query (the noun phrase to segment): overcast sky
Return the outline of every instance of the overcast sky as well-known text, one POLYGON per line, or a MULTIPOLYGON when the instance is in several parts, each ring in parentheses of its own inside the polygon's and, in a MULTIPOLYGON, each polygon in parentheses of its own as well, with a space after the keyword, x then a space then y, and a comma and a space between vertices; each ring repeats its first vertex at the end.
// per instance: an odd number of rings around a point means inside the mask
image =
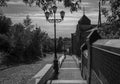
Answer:
MULTIPOLYGON (((22 1, 23 0, 10 0, 9 4, 8 2, 8 7, 2 8, 2 10, 6 16, 10 17, 11 18, 12 18, 13 23, 16 23, 23 22, 23 19, 27 16, 25 15, 30 15, 30 17, 35 25, 41 26, 41 28, 42 30, 47 32, 52 38, 54 34, 53 31, 53 25, 52 23, 48 23, 45 19, 43 11, 40 8, 36 7, 30 7, 25 5, 22 1)), ((66 37, 70 37, 71 35, 71 33, 75 32, 77 23, 80 18, 81 18, 83 14, 82 10, 80 10, 77 12, 75 12, 71 14, 69 8, 65 8, 60 4, 59 3, 57 18, 59 18, 59 11, 64 10, 66 12, 65 17, 63 22, 57 24, 57 36, 60 37, 58 36, 66 37)), ((86 10, 86 16, 87 16, 91 19, 92 23, 93 24, 97 24, 98 18, 98 0, 82 0, 82 5, 84 5, 86 10)))

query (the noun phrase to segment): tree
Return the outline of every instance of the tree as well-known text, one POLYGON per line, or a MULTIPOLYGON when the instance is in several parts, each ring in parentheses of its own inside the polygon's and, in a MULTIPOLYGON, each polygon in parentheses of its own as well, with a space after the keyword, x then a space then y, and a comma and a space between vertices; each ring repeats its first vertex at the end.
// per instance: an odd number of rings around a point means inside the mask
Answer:
POLYGON ((70 7, 71 14, 73 11, 78 11, 76 10, 82 8, 80 7, 81 3, 80 5, 81 1, 81 0, 24 0, 22 1, 26 4, 29 4, 29 6, 33 6, 32 5, 34 2, 38 7, 42 7, 41 8, 45 13, 47 11, 52 12, 51 9, 53 5, 56 5, 56 2, 62 2, 62 1, 65 3, 63 5, 66 7, 70 7))
POLYGON ((66 7, 70 7, 71 3, 70 0, 64 0, 64 6, 66 7))
POLYGON ((18 24, 14 24, 10 29, 10 33, 11 41, 13 45, 14 47, 16 43, 16 42, 18 39, 22 39, 23 41, 24 35, 24 26, 20 23, 16 23, 18 24))
POLYGON ((10 0, 0 0, 0 6, 7 6, 7 2, 10 0))
POLYGON ((3 16, 3 12, 1 8, 0 9, 0 16, 3 16))
POLYGON ((37 29, 33 31, 32 30, 33 34, 30 45, 28 47, 28 51, 25 51, 30 53, 26 53, 30 55, 28 56, 34 56, 33 59, 35 59, 43 56, 43 49, 42 44, 43 46, 44 41, 46 38, 46 33, 40 30, 42 29, 38 28, 35 28, 37 29))
POLYGON ((3 34, 0 34, 0 52, 2 52, 6 53, 4 52, 9 53, 10 51, 11 46, 9 37, 3 34))
POLYGON ((63 47, 64 43, 63 42, 63 38, 61 37, 59 37, 57 44, 57 52, 62 52, 63 51, 63 47))
POLYGON ((27 14, 26 19, 24 19, 23 23, 25 27, 27 27, 31 25, 32 21, 32 19, 31 21, 29 14, 28 16, 27 14))
POLYGON ((10 28, 12 23, 11 19, 4 16, 0 16, 0 51, 8 53, 10 50, 11 45, 10 43, 9 34, 8 36, 9 30, 10 28))
MULTIPOLYGON (((102 8, 102 12, 105 16, 106 17, 108 22, 110 23, 115 21, 116 20, 120 20, 120 0, 102 0, 102 4, 104 5, 106 4, 104 3, 109 1, 109 10, 107 5, 107 8, 105 7, 102 8)), ((108 3, 107 2, 107 4, 108 4, 108 3)))
POLYGON ((5 16, 0 16, 0 34, 7 34, 9 31, 9 29, 12 24, 12 23, 11 19, 5 16))
POLYGON ((25 42, 24 42, 24 26, 20 23, 19 24, 14 24, 14 26, 11 28, 10 33, 11 33, 11 43, 12 43, 13 50, 10 53, 14 62, 22 62, 26 60, 24 59, 24 50, 25 50, 25 44, 24 44, 25 42), (16 60, 18 60, 16 61, 16 60), (19 60, 19 61, 18 61, 19 60))
MULTIPOLYGON (((77 11, 77 9, 81 9, 80 5, 81 6, 80 2, 81 4, 81 0, 24 0, 23 1, 26 5, 29 4, 27 5, 32 6, 33 2, 34 3, 39 7, 41 7, 44 12, 49 10, 49 12, 52 12, 51 9, 52 6, 57 4, 55 3, 58 2, 62 2, 62 1, 65 3, 63 5, 66 7, 70 7, 71 14, 73 11, 77 11)), ((7 2, 10 0, 0 0, 0 6, 7 6, 7 2)))
POLYGON ((54 41, 47 35, 46 34, 46 38, 42 44, 43 44, 43 51, 44 53, 53 52, 54 50, 54 41))
POLYGON ((103 6, 102 9, 102 11, 103 15, 107 18, 106 23, 107 24, 103 24, 102 28, 101 27, 100 32, 102 30, 102 36, 104 31, 105 38, 108 38, 106 37, 111 38, 118 38, 119 33, 117 32, 120 32, 120 0, 102 0, 102 5, 104 5, 108 4, 110 6, 105 7, 107 6, 103 6), (110 37, 108 37, 109 34, 110 37))

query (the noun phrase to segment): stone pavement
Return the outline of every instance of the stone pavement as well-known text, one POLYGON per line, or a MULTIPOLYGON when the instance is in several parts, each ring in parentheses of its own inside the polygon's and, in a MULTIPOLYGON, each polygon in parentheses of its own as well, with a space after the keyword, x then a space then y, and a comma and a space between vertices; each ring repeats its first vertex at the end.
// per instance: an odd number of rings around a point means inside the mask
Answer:
POLYGON ((52 80, 51 83, 47 83, 50 84, 87 84, 85 80, 82 79, 80 70, 77 65, 73 57, 69 55, 67 55, 66 58, 63 63, 59 71, 58 79, 56 80, 52 80))

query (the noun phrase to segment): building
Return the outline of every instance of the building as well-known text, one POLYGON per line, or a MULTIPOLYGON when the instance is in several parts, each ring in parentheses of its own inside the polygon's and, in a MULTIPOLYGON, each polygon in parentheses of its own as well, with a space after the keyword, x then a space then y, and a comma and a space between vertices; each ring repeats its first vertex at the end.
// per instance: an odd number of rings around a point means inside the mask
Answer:
POLYGON ((83 15, 78 22, 77 26, 76 27, 76 32, 71 34, 72 42, 71 40, 72 44, 72 54, 75 54, 80 57, 81 52, 80 51, 81 44, 82 46, 85 41, 86 41, 86 37, 90 34, 91 31, 89 31, 93 29, 98 25, 95 25, 91 24, 91 20, 85 15, 85 11, 84 10, 83 15))

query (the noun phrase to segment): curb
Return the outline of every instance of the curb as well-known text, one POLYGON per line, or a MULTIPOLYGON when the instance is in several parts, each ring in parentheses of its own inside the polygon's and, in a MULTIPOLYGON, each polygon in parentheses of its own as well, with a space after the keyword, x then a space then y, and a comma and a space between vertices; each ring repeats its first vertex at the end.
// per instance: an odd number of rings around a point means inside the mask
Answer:
POLYGON ((53 65, 51 64, 46 64, 38 73, 29 80, 28 80, 27 84, 43 84, 47 82, 52 76, 54 72, 53 67, 53 65))
MULTIPOLYGON (((44 84, 53 77, 54 73, 53 64, 46 64, 39 72, 30 79, 28 80, 27 84, 44 84)), ((63 55, 59 58, 58 63, 59 61, 59 68, 60 68, 65 58, 65 56, 63 55)))

